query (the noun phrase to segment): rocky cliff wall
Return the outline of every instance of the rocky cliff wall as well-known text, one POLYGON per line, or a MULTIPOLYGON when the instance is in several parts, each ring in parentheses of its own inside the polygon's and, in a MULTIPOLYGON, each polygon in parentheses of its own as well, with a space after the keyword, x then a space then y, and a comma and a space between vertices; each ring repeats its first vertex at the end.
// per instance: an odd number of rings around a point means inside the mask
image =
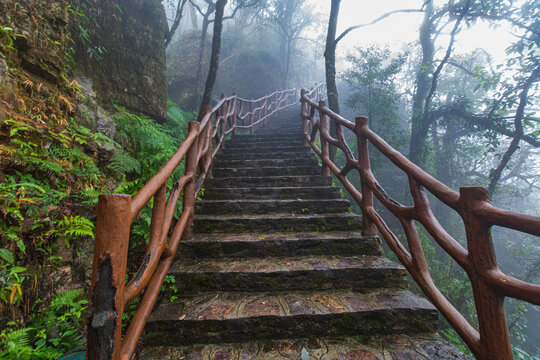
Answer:
POLYGON ((159 0, 118 0, 114 2, 107 0, 98 0, 91 2, 84 0, 77 0, 77 5, 85 14, 73 30, 76 47, 76 58, 80 69, 92 79, 96 93, 104 99, 110 99, 132 111, 144 113, 158 120, 166 120, 167 98, 166 59, 164 41, 165 34, 168 30, 164 10, 159 0))

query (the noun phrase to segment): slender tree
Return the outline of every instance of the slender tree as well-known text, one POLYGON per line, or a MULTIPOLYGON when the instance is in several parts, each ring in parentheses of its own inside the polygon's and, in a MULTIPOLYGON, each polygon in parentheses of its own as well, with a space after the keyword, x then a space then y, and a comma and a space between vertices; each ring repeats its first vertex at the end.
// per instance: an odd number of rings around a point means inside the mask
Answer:
POLYGON ((335 55, 337 43, 336 40, 336 32, 341 0, 332 0, 331 5, 331 9, 329 19, 325 50, 324 54, 325 60, 326 84, 327 88, 328 103, 331 110, 339 114, 340 113, 338 93, 336 81, 336 74, 335 55))
POLYGON ((203 111, 205 106, 209 105, 211 100, 213 90, 219 66, 219 59, 221 47, 221 39, 225 5, 227 4, 227 0, 217 0, 216 5, 216 13, 214 22, 214 26, 212 44, 212 49, 210 61, 210 66, 201 103, 199 113, 198 121, 202 121, 203 111))

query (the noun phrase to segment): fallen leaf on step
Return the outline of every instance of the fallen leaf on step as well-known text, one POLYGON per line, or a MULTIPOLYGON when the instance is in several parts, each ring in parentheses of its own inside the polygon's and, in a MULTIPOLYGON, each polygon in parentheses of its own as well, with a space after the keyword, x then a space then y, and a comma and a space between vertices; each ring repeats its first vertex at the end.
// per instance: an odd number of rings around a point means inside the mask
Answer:
POLYGON ((184 314, 178 318, 179 321, 184 320, 186 316, 186 314, 184 314))

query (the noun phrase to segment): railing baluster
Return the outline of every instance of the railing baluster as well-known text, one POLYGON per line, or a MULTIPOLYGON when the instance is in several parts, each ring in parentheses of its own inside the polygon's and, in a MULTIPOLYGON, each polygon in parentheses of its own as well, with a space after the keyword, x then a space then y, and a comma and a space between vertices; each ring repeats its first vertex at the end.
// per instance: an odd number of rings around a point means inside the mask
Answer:
MULTIPOLYGON (((201 139, 200 134, 186 155, 185 170, 186 175, 193 176, 186 185, 184 189, 183 206, 183 211, 187 211, 187 209, 193 208, 196 196, 195 192, 196 186, 196 174, 198 158, 197 148, 198 150, 198 143, 201 139)), ((184 238, 188 238, 192 235, 193 221, 193 214, 191 214, 187 222, 186 229, 184 232, 184 238)), ((200 123, 196 122, 190 122, 188 125, 188 132, 194 131, 199 133, 200 127, 200 123)))
POLYGON ((358 156, 358 167, 360 172, 362 199, 360 205, 362 212, 362 233, 365 235, 377 235, 377 230, 376 226, 373 222, 367 215, 373 208, 373 194, 366 180, 366 174, 371 171, 369 155, 369 147, 367 139, 362 134, 362 129, 368 126, 368 119, 365 117, 358 117, 354 120, 356 125, 355 130, 357 136, 358 156))
POLYGON ((330 157, 329 145, 328 141, 324 138, 323 133, 328 133, 329 129, 328 117, 326 115, 322 110, 325 106, 325 102, 320 100, 319 105, 319 109, 321 109, 319 112, 320 123, 321 125, 320 138, 322 153, 323 162, 322 165, 322 176, 330 176, 331 174, 330 168, 326 165, 324 160, 329 161, 330 157))
POLYGON ((482 209, 489 201, 489 194, 487 190, 481 187, 461 187, 460 192, 460 202, 463 206, 461 214, 465 227, 470 260, 473 273, 469 276, 472 284, 479 327, 481 352, 480 357, 484 359, 497 360, 512 359, 511 346, 504 308, 504 296, 497 293, 487 281, 487 273, 498 268, 491 236, 491 225, 484 222, 476 215, 476 209, 482 209))
POLYGON ((252 97, 250 104, 250 134, 254 134, 254 125, 253 127, 254 121, 254 102, 252 97))

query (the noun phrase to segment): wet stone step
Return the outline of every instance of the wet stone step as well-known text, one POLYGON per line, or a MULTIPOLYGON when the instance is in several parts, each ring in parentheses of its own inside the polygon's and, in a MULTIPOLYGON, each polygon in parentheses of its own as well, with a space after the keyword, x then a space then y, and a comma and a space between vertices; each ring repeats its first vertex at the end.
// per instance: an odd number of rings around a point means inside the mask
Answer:
POLYGON ((294 140, 292 141, 302 139, 301 133, 295 134, 297 133, 289 134, 276 134, 274 133, 261 135, 256 133, 251 135, 234 135, 230 141, 234 141, 243 142, 241 141, 250 142, 265 141, 294 140))
POLYGON ((228 145, 243 146, 251 146, 259 144, 278 144, 283 145, 290 144, 294 145, 303 146, 303 138, 297 134, 293 136, 285 137, 260 137, 256 139, 247 138, 245 139, 233 138, 225 143, 228 145))
POLYGON ((332 179, 330 176, 310 175, 298 175, 296 176, 279 176, 257 177, 227 177, 215 178, 207 183, 207 187, 229 188, 242 187, 257 187, 261 186, 266 187, 292 187, 309 186, 307 187, 316 186, 328 186, 332 185, 332 179))
POLYGON ((323 255, 368 255, 375 256, 382 255, 379 238, 374 236, 364 236, 359 232, 333 232, 327 233, 317 232, 288 233, 230 234, 197 234, 191 238, 181 243, 179 253, 187 257, 206 259, 229 257, 243 258, 250 257, 265 257, 323 255))
POLYGON ((309 359, 316 360, 472 360, 472 358, 464 355, 454 346, 442 340, 433 334, 427 333, 412 336, 402 335, 394 335, 365 337, 361 340, 356 337, 314 338, 297 338, 278 340, 265 340, 248 342, 221 344, 199 344, 183 346, 170 345, 147 347, 140 356, 139 360, 176 360, 180 359, 191 360, 199 359, 242 360, 282 360, 301 359, 303 354, 309 354, 309 359))
POLYGON ((309 187, 256 187, 234 188, 224 188, 210 187, 205 190, 203 199, 207 200, 226 199, 337 199, 341 198, 340 189, 333 186, 315 186, 309 187))
POLYGON ((406 271, 403 267, 385 258, 377 256, 361 256, 313 255, 309 256, 249 258, 225 258, 201 260, 186 257, 182 257, 172 265, 168 275, 176 277, 176 285, 180 294, 187 294, 211 291, 237 291, 244 292, 275 291, 348 289, 359 290, 377 288, 403 288, 407 287, 406 271))
POLYGON ((324 200, 248 200, 242 199, 236 200, 231 199, 227 200, 201 200, 196 202, 195 213, 203 215, 238 214, 256 214, 275 213, 276 211, 300 214, 327 213, 340 213, 349 211, 350 206, 350 202, 344 199, 324 200))
MULTIPOLYGON (((271 159, 291 159, 291 153, 277 149, 276 151, 264 152, 265 153, 260 152, 246 151, 234 153, 230 153, 222 152, 217 155, 215 161, 228 160, 248 160, 271 159)), ((305 151, 299 152, 294 153, 294 158, 299 159, 313 159, 313 153, 312 153, 306 149, 305 151)))
POLYGON ((293 231, 297 232, 302 231, 352 231, 361 229, 361 217, 354 214, 321 214, 301 215, 277 213, 278 214, 252 215, 196 215, 194 218, 194 229, 196 233, 229 232, 276 232, 293 231))
POLYGON ((243 141, 237 141, 233 140, 226 142, 226 147, 229 148, 248 148, 246 149, 261 147, 275 147, 277 148, 285 146, 305 147, 301 138, 294 140, 282 140, 284 139, 278 140, 271 140, 249 141, 251 142, 243 141))
POLYGON ((315 338, 319 337, 343 335, 404 334, 421 334, 435 331, 437 321, 437 311, 428 301, 404 290, 387 289, 366 293, 347 291, 324 292, 252 293, 225 292, 211 293, 181 298, 173 303, 164 303, 150 317, 145 330, 144 343, 148 346, 180 344, 233 342, 266 339, 280 339, 310 337, 315 338))
POLYGON ((236 147, 230 147, 226 146, 223 151, 223 154, 243 154, 247 152, 256 152, 260 154, 263 154, 275 152, 284 152, 289 153, 289 158, 294 155, 290 154, 301 153, 308 153, 310 149, 302 145, 303 146, 293 146, 289 145, 283 146, 275 146, 263 144, 263 145, 251 147, 242 148, 236 147))
POLYGON ((213 163, 213 169, 234 167, 241 168, 273 167, 306 166, 317 166, 318 164, 317 160, 313 156, 308 158, 304 158, 274 159, 269 158, 265 159, 249 160, 218 160, 213 163))
POLYGON ((323 171, 317 166, 310 165, 312 166, 299 166, 277 167, 255 167, 251 168, 239 167, 240 168, 232 167, 226 168, 218 167, 213 170, 213 175, 216 177, 244 177, 248 176, 255 177, 278 176, 293 175, 319 175, 323 171))

